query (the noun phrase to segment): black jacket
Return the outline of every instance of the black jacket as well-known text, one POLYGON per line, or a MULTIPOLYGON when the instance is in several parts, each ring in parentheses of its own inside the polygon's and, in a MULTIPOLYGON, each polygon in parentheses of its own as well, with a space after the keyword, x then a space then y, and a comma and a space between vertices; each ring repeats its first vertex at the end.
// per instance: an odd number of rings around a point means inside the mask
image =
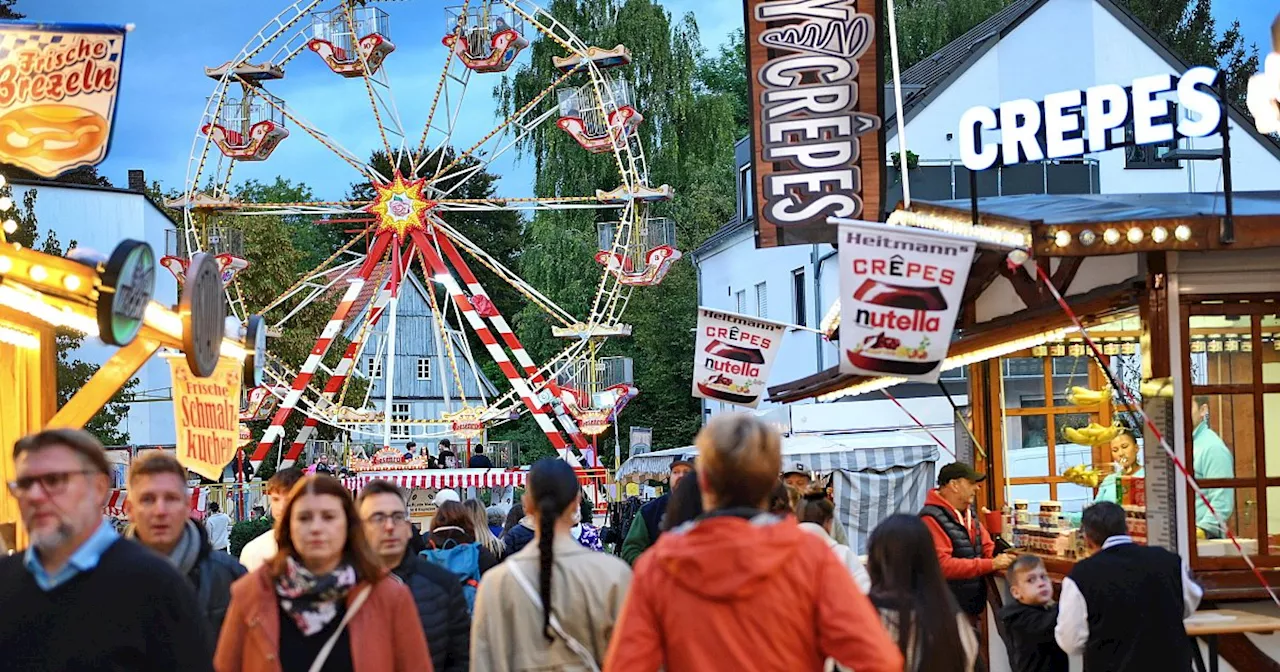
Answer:
MULTIPOLYGON (((953 514, 933 504, 927 504, 921 509, 920 517, 932 517, 952 541, 952 556, 956 558, 969 559, 982 557, 981 546, 970 537, 969 531, 954 518, 953 514)), ((948 580, 948 584, 961 610, 972 616, 980 616, 986 607, 986 584, 983 576, 958 580, 948 580)), ((978 539, 981 539, 981 532, 977 530, 978 539)))
POLYGON ((1058 612, 1057 606, 1045 607, 1026 605, 1013 600, 999 611, 999 616, 1005 625, 1010 639, 1009 663, 1013 672, 1068 672, 1069 662, 1068 655, 1058 647, 1054 635, 1058 612))
POLYGON ((469 665, 469 651, 471 616, 457 576, 413 553, 406 553, 401 563, 392 572, 409 587, 415 601, 431 655, 434 670, 438 672, 467 672, 469 665))
POLYGON ((234 557, 223 551, 214 551, 203 525, 196 524, 201 540, 201 549, 196 564, 187 576, 196 591, 199 606, 210 628, 208 634, 211 650, 216 649, 216 644, 230 601, 230 585, 248 572, 234 557))
MULTIPOLYGON (((458 545, 477 542, 474 536, 466 533, 459 529, 448 529, 446 530, 434 530, 427 535, 426 542, 428 549, 438 548, 443 549, 458 545)), ((498 564, 498 558, 488 549, 482 545, 478 546, 479 554, 479 571, 481 575, 498 564)))
POLYGON ((512 556, 533 540, 535 534, 533 530, 523 525, 517 524, 500 537, 504 545, 504 558, 512 556))
POLYGON ((468 468, 494 468, 494 465, 488 456, 481 454, 475 454, 470 457, 468 464, 468 468))

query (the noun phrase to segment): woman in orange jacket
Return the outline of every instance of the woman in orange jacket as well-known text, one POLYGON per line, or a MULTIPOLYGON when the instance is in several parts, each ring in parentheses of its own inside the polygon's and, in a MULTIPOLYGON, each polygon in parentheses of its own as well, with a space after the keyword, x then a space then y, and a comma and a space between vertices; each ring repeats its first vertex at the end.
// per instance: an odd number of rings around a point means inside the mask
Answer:
POLYGON ((352 499, 340 482, 329 476, 313 474, 295 484, 275 532, 280 551, 271 562, 233 583, 231 600, 213 663, 218 672, 431 672, 432 665, 413 598, 404 585, 381 569, 368 545, 352 499))
POLYGON ((848 570, 820 539, 799 529, 793 517, 779 517, 763 511, 780 471, 780 439, 774 430, 748 414, 722 414, 711 421, 698 435, 699 465, 697 472, 706 514, 663 535, 640 559, 605 661, 605 672, 655 672, 660 669, 819 672, 829 658, 859 672, 901 672, 904 658, 883 627, 875 607, 856 586, 848 570))

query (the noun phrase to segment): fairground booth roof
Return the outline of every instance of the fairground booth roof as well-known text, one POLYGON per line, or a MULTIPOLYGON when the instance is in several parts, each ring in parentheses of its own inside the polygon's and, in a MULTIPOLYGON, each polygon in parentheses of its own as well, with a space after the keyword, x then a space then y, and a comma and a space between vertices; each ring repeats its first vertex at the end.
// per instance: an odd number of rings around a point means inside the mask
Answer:
MULTIPOLYGON (((1033 250, 1034 258, 1047 265, 1051 258, 1063 259, 1052 272, 1055 285, 1069 285, 1084 257, 1170 251, 1203 252, 1280 247, 1280 191, 1232 193, 1231 215, 1228 219, 1225 193, 1116 194, 1088 195, 1017 195, 977 199, 977 227, 971 200, 917 201, 890 216, 890 222, 1005 242, 1005 248, 983 246, 974 258, 962 302, 966 310, 997 277, 1014 274, 1006 260, 1008 243, 1019 240, 1033 250)), ((1044 341, 1046 335, 1063 337, 1073 329, 1070 319, 1056 304, 1043 304, 956 331, 943 370, 957 368, 1015 352, 1044 341)), ((903 382, 902 378, 861 376, 842 373, 834 366, 817 374, 769 388, 769 401, 787 403, 813 398, 828 400, 878 390, 903 382)), ((1144 277, 1130 279, 1066 298, 1073 311, 1086 321, 1104 319, 1135 306, 1145 289, 1144 277)))

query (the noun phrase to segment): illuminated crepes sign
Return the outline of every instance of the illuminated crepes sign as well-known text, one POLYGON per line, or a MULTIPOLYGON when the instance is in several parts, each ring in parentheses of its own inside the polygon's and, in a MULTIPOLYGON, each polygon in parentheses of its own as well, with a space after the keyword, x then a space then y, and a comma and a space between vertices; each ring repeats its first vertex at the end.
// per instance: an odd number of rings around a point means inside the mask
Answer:
POLYGON ((0 22, 0 161, 23 167, 43 177, 55 177, 76 167, 98 164, 106 158, 117 101, 126 27, 0 22))
POLYGON ((876 37, 880 20, 879 0, 745 0, 752 111, 753 184, 758 247, 835 242, 838 230, 826 221, 829 216, 879 220, 882 208, 883 173, 881 119, 882 96, 880 57, 876 37))

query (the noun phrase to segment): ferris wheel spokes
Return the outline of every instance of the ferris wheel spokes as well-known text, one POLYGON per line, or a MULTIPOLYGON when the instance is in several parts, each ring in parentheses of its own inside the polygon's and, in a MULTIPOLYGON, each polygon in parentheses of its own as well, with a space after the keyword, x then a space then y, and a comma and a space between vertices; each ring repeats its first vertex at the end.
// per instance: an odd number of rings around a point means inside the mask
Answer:
POLYGON ((302 129, 308 134, 345 161, 364 176, 372 181, 376 179, 384 183, 390 182, 390 179, 380 173, 371 165, 360 159, 343 147, 334 139, 290 110, 284 102, 270 99, 265 99, 268 104, 279 111, 285 118, 302 129))

